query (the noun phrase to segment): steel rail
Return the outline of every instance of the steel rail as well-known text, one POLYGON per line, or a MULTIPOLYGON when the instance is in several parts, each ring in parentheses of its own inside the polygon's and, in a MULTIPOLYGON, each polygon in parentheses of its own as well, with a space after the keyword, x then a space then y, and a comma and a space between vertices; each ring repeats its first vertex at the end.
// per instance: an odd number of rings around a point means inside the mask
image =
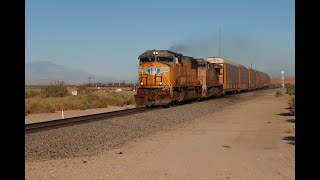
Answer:
POLYGON ((27 133, 31 133, 51 129, 68 126, 78 124, 91 122, 99 120, 109 119, 111 118, 125 116, 138 113, 159 109, 159 108, 156 107, 152 108, 141 107, 139 108, 128 109, 122 110, 114 111, 102 113, 86 115, 82 116, 73 117, 61 119, 47 121, 29 124, 25 124, 25 134, 27 133))

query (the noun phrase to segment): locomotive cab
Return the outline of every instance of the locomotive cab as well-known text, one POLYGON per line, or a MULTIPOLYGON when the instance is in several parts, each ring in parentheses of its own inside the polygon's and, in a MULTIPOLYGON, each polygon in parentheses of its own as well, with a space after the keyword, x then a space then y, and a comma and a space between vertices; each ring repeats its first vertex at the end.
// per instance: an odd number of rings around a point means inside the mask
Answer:
POLYGON ((149 50, 139 56, 138 80, 137 85, 137 91, 135 96, 135 100, 137 105, 145 105, 149 106, 156 105, 165 105, 169 104, 171 100, 173 95, 172 88, 172 84, 170 81, 170 79, 173 74, 171 71, 173 67, 177 66, 179 62, 179 58, 177 54, 169 51, 163 50, 149 50))

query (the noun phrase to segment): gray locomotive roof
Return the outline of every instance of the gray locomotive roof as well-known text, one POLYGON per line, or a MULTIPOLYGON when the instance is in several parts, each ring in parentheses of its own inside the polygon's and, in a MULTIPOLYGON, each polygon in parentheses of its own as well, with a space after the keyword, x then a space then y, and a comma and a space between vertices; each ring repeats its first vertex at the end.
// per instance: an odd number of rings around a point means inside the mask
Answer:
POLYGON ((180 57, 184 55, 178 53, 167 50, 148 50, 146 51, 139 56, 139 58, 147 57, 152 56, 154 56, 153 52, 158 52, 157 56, 173 57, 180 57))
POLYGON ((195 59, 199 62, 207 62, 205 59, 201 58, 197 58, 195 59))

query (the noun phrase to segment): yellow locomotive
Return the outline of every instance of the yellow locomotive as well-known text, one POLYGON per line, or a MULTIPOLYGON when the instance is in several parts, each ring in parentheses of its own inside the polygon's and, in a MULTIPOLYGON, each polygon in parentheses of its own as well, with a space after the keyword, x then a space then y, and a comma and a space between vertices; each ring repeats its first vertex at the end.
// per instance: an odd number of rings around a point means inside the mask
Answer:
POLYGON ((221 94, 223 90, 223 85, 219 83, 219 74, 220 68, 218 64, 210 63, 202 59, 197 59, 167 50, 148 50, 139 56, 138 78, 137 87, 135 98, 136 105, 141 106, 145 106, 162 105, 166 106, 172 103, 195 99, 199 99, 221 94))

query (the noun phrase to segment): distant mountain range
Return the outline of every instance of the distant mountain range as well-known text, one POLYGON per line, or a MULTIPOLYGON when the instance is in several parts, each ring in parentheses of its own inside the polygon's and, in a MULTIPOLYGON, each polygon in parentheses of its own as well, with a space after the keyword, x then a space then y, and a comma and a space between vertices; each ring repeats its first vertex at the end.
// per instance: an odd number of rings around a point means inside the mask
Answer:
POLYGON ((87 83, 89 82, 89 77, 93 77, 94 78, 90 78, 90 82, 92 83, 97 82, 101 83, 106 82, 117 82, 116 78, 110 77, 105 77, 88 73, 82 70, 63 66, 63 65, 54 64, 54 63, 47 61, 39 61, 37 62, 26 62, 25 65, 25 84, 28 85, 44 85, 58 81, 64 81, 65 84, 72 85, 82 84, 87 83))

